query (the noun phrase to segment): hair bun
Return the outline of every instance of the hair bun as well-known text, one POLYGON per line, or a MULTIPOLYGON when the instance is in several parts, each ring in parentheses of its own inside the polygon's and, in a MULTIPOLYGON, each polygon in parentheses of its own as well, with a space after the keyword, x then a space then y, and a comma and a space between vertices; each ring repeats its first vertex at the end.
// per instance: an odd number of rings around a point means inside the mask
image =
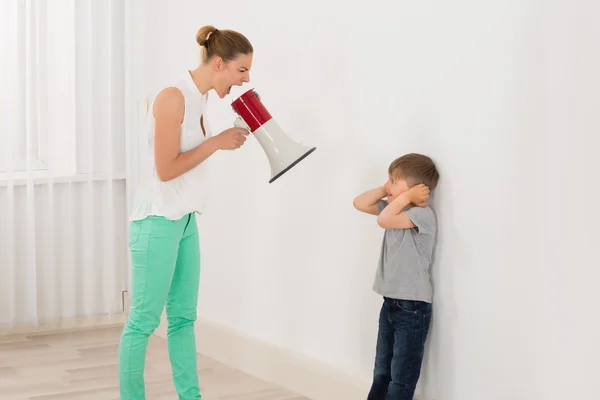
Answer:
POLYGON ((214 26, 208 25, 201 28, 197 31, 196 39, 198 44, 201 46, 205 46, 207 41, 211 34, 218 30, 214 26))
POLYGON ((249 54, 253 52, 253 47, 247 38, 240 33, 229 29, 224 29, 220 30, 211 25, 205 25, 197 31, 196 39, 201 51, 201 61, 205 63, 217 56, 227 62, 231 61, 241 54, 249 54))

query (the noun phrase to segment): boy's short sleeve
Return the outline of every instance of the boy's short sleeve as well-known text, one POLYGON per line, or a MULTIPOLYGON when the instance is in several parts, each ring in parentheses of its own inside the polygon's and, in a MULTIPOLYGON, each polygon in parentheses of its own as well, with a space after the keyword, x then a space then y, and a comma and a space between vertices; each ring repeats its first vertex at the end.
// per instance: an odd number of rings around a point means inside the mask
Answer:
POLYGON ((406 212, 412 221, 415 225, 417 229, 419 234, 434 235, 436 230, 436 220, 435 215, 433 211, 430 207, 421 207, 415 206, 406 210, 406 212))
POLYGON ((383 200, 379 200, 377 204, 378 204, 379 209, 380 213, 388 204, 388 202, 387 201, 382 199, 383 200))

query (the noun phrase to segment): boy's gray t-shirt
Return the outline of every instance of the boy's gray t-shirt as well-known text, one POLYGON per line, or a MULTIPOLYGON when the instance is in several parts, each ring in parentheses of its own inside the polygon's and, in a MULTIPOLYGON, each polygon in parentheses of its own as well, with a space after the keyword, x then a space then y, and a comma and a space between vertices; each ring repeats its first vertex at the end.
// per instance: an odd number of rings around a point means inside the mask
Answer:
MULTIPOLYGON (((413 300, 431 303, 433 299, 433 292, 430 277, 430 268, 435 241, 436 229, 436 216, 430 207, 419 207, 415 206, 404 210, 417 227, 410 229, 385 229, 384 236, 377 268, 373 290, 380 295, 394 299, 413 300)), ((388 205, 387 200, 379 200, 378 205, 381 211, 388 205)))

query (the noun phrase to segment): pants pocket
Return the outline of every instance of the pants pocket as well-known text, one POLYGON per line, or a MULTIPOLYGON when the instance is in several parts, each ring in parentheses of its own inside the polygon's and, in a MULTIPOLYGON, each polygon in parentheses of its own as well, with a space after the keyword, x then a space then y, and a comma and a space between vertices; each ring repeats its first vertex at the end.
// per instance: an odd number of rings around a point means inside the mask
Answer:
POLYGON ((129 225, 128 239, 128 243, 129 247, 133 246, 134 245, 138 242, 141 235, 143 223, 143 221, 132 221, 129 225))
POLYGON ((419 314, 423 315, 431 313, 431 304, 422 301, 402 300, 397 299, 393 301, 393 306, 397 309, 403 312, 413 314, 419 314))

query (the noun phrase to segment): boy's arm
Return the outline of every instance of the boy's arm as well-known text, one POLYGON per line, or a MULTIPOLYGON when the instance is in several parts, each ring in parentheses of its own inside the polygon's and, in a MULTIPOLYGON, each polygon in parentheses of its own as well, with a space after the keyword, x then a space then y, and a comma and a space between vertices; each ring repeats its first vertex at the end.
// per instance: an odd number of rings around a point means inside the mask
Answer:
POLYGON ((409 229, 415 227, 415 226, 407 213, 402 211, 407 206, 411 203, 411 202, 405 192, 399 196, 386 207, 379 215, 377 219, 379 226, 385 229, 409 229))
POLYGON ((416 226, 406 211, 402 210, 412 203, 419 207, 423 207, 427 205, 426 201, 430 192, 428 187, 422 184, 413 187, 399 196, 386 207, 379 215, 377 221, 380 226, 385 229, 410 229, 416 226))
POLYGON ((387 196, 387 192, 383 187, 379 187, 363 193, 354 199, 353 206, 358 210, 362 212, 374 215, 380 215, 380 210, 378 204, 380 200, 387 196))

